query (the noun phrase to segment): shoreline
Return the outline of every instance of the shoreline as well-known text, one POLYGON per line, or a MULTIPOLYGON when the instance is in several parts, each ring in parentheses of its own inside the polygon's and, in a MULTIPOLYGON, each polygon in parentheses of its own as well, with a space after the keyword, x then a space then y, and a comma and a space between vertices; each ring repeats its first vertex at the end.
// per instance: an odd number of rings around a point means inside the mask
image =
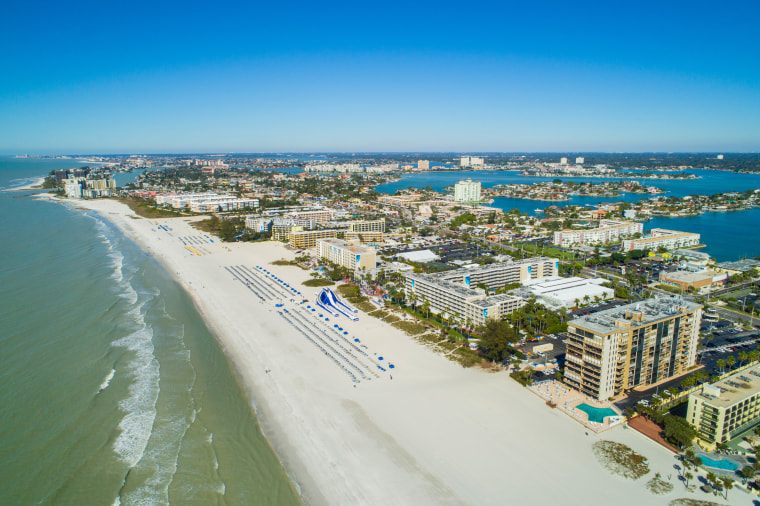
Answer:
POLYGON ((306 504, 501 504, 506 493, 517 503, 532 503, 540 493, 544 500, 585 505, 591 489, 598 503, 635 504, 665 504, 679 497, 702 498, 686 492, 675 479, 673 494, 653 497, 644 484, 656 472, 672 474, 673 456, 637 433, 617 427, 601 435, 584 435, 583 428, 562 414, 547 408, 536 396, 504 374, 465 369, 412 340, 396 328, 360 313, 360 322, 334 319, 360 340, 371 354, 377 353, 396 363, 392 381, 386 374, 354 386, 339 369, 277 314, 276 308, 259 301, 244 285, 227 274, 224 268, 231 265, 262 266, 301 290, 308 301, 314 291, 300 284, 310 276, 298 267, 270 265, 272 261, 296 256, 278 243, 251 244, 204 242, 197 256, 186 249, 178 238, 204 235, 189 226, 190 217, 151 219, 137 217, 126 205, 112 200, 66 201, 44 194, 46 198, 98 213, 162 265, 189 295, 208 328, 216 338, 259 421, 259 426, 306 504), (620 441, 648 457, 652 470, 645 480, 629 481, 607 472, 594 457, 591 444, 602 439, 620 441))
POLYGON ((20 191, 24 191, 41 190, 44 182, 46 178, 43 176, 35 176, 28 178, 25 178, 33 180, 33 181, 22 184, 24 185, 3 189, 2 191, 11 192, 20 191))

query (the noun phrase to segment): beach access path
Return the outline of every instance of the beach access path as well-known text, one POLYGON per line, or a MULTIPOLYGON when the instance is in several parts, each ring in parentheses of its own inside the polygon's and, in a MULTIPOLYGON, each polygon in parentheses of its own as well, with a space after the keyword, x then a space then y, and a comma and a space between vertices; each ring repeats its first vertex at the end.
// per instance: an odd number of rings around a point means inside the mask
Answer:
MULTIPOLYGON (((250 274, 259 265, 304 294, 312 308, 316 289, 301 286, 310 275, 299 267, 270 265, 275 259, 292 259, 295 254, 278 243, 223 243, 190 227, 191 218, 145 219, 138 217, 126 206, 114 200, 87 200, 65 204, 97 211, 155 258, 185 287, 220 343, 256 409, 263 430, 308 504, 352 505, 371 504, 608 504, 623 505, 664 504, 681 497, 718 499, 687 492, 677 478, 673 454, 633 430, 616 427, 600 435, 588 431, 509 378, 505 372, 488 373, 476 368, 466 369, 430 351, 390 325, 360 313, 357 323, 344 318, 314 319, 326 332, 337 322, 350 338, 358 338, 371 359, 394 363, 395 368, 356 383, 310 339, 282 317, 283 309, 300 312, 299 321, 309 316, 298 298, 281 297, 282 308, 254 293, 253 288, 230 273, 230 266, 245 266, 250 274), (648 458, 651 473, 637 482, 614 475, 598 462, 592 450, 593 442, 605 439, 622 442, 648 458), (674 484, 674 492, 655 497, 645 484, 657 471, 674 484)), ((731 500, 751 504, 748 494, 733 492, 731 500)), ((261 279, 256 278, 255 289, 264 290, 261 279)))

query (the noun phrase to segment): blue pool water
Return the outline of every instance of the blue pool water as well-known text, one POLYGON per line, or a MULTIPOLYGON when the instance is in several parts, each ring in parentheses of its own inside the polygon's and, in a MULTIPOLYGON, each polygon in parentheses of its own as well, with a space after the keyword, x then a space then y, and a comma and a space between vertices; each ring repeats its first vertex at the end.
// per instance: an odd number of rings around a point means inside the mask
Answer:
POLYGON ((705 455, 701 455, 700 457, 704 466, 709 467, 730 471, 734 471, 738 469, 740 465, 732 461, 724 459, 713 459, 705 455))
POLYGON ((605 417, 610 416, 616 416, 619 414, 610 408, 597 408, 584 403, 583 403, 575 407, 578 409, 588 414, 589 421, 600 423, 603 423, 605 417))

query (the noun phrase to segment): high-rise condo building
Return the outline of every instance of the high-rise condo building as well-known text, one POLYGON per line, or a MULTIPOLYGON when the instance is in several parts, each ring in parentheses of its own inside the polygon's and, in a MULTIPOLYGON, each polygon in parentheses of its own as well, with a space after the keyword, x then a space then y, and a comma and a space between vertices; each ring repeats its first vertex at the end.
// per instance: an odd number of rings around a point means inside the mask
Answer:
POLYGON ((470 202, 478 202, 481 198, 481 183, 468 179, 456 183, 454 189, 454 201, 463 203, 470 202))
POLYGON ((462 156, 460 160, 460 167, 480 167, 484 166, 484 160, 482 157, 466 156, 462 156))
POLYGON ((639 386, 655 384, 684 372, 696 362, 698 336, 703 306, 673 296, 655 298, 602 311, 575 319, 568 323, 565 381, 568 385, 596 399, 603 400, 613 397, 639 386))

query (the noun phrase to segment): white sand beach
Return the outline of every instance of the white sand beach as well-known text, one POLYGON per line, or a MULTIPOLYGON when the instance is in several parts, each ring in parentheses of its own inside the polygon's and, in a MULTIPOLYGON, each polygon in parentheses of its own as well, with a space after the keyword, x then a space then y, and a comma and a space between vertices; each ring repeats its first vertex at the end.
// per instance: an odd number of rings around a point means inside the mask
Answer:
MULTIPOLYGON (((263 302, 245 282, 235 278, 228 267, 245 266, 248 279, 256 277, 256 265, 263 267, 302 292, 312 306, 316 289, 301 286, 309 273, 297 267, 270 265, 275 260, 295 255, 278 243, 230 244, 210 241, 188 224, 189 218, 147 219, 136 217, 127 206, 112 200, 72 201, 75 206, 96 210, 163 264, 189 292, 220 343, 255 405, 263 430, 309 504, 353 505, 364 504, 614 504, 618 505, 667 504, 676 498, 689 497, 724 502, 716 497, 686 491, 672 466, 678 462, 671 453, 632 430, 618 426, 598 435, 585 429, 565 414, 547 407, 543 400, 509 378, 505 372, 488 373, 478 369, 466 369, 434 353, 391 326, 360 313, 358 323, 342 317, 325 322, 298 303, 282 296, 283 307, 327 335, 347 338, 341 346, 350 349, 349 339, 358 338, 368 356, 357 359, 357 363, 371 365, 378 378, 365 369, 361 371, 372 379, 353 383, 349 374, 281 316, 272 301, 263 302), (635 481, 616 476, 599 464, 591 448, 597 440, 612 440, 624 443, 649 459, 651 474, 635 481), (645 484, 657 471, 674 485, 672 493, 654 496, 645 484), (375 365, 390 362, 396 367, 382 372, 375 365), (333 325, 338 323, 348 334, 335 332, 333 325)), ((750 504, 750 496, 735 489, 728 495, 732 504, 750 504)), ((255 286, 266 283, 262 274, 255 286)))

